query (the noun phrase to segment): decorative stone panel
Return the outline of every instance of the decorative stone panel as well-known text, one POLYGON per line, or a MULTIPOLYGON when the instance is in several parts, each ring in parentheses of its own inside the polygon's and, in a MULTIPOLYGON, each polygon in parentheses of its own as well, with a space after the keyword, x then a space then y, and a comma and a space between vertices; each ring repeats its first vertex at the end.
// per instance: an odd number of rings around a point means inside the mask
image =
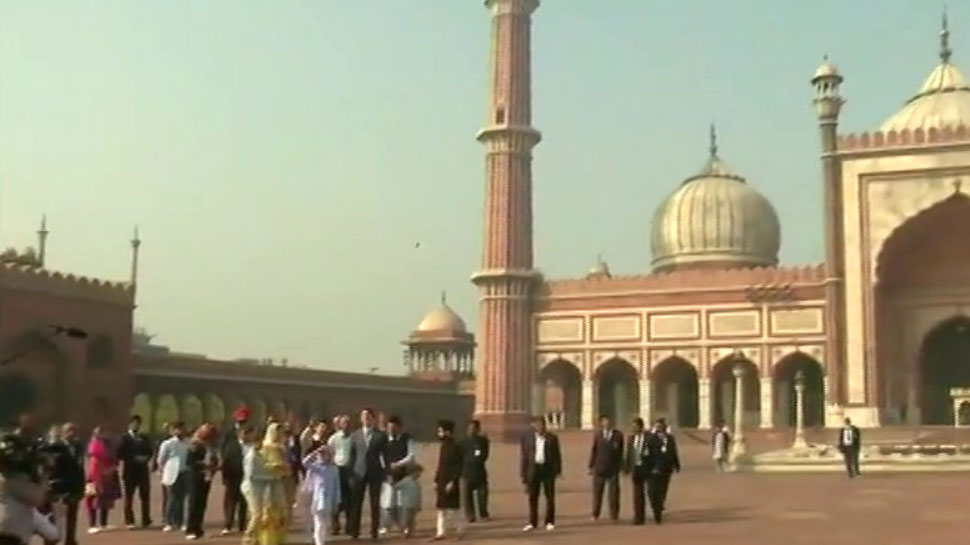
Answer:
POLYGON ((623 340, 635 341, 641 339, 641 317, 637 315, 627 315, 625 316, 601 316, 592 318, 592 337, 594 341, 625 341, 623 340))
POLYGON ((680 313, 651 314, 649 317, 649 338, 654 339, 695 339, 700 337, 700 321, 698 313, 694 312, 680 313))
POLYGON ((744 311, 713 311, 708 314, 709 335, 713 338, 759 336, 761 332, 760 313, 755 310, 746 310, 744 311))
POLYGON ((815 307, 809 308, 795 308, 770 310, 769 331, 770 335, 801 335, 822 334, 824 330, 823 308, 815 307))
POLYGON ((537 344, 554 343, 584 342, 584 321, 582 317, 570 317, 568 318, 540 318, 537 324, 537 344))

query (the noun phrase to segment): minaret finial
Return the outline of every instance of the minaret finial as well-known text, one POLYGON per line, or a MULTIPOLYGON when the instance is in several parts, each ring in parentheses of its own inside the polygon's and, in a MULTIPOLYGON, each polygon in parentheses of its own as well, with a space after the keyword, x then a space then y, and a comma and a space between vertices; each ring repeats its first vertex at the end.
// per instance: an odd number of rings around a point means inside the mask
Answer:
POLYGON ((137 285, 138 272, 139 252, 141 241, 138 227, 136 226, 134 229, 133 237, 131 241, 132 252, 131 261, 130 283, 133 287, 137 285))
POLYGON ((950 34, 948 24, 947 10, 944 4, 941 23, 940 40, 940 53, 939 51, 940 58, 943 63, 948 63, 952 54, 952 51, 949 44, 949 38, 950 34))
POLYGON ((39 229, 37 233, 38 237, 38 259, 42 268, 45 264, 46 252, 46 243, 49 233, 46 222, 46 214, 43 214, 39 229))
POLYGON ((710 140, 709 144, 709 148, 710 154, 712 159, 717 157, 718 150, 717 141, 717 136, 715 124, 712 122, 710 126, 709 138, 710 140))

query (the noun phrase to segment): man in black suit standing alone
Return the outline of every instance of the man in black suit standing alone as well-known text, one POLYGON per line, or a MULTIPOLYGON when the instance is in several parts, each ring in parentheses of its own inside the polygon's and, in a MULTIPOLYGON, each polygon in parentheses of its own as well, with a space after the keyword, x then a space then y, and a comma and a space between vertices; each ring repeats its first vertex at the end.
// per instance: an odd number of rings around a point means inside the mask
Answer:
POLYGON ((489 456, 490 440, 482 434, 479 420, 472 420, 469 424, 467 430, 467 436, 461 443, 463 458, 462 478, 463 482, 462 493, 466 518, 468 522, 474 522, 479 518, 483 521, 489 520, 488 501, 488 476, 486 464, 489 456))
POLYGON ((53 456, 53 466, 50 470, 49 480, 49 488, 58 518, 63 517, 63 527, 62 538, 64 545, 79 545, 76 536, 79 504, 84 495, 85 481, 85 457, 84 446, 77 437, 76 426, 72 423, 67 423, 62 426, 59 437, 55 438, 52 444, 48 446, 48 450, 53 456))
POLYGON ((380 492, 385 478, 384 461, 382 455, 386 447, 387 436, 377 428, 376 415, 372 409, 366 408, 360 412, 361 428, 352 433, 350 439, 350 460, 348 465, 351 469, 351 500, 346 532, 353 539, 358 539, 360 535, 362 514, 365 493, 368 497, 370 510, 370 535, 372 539, 377 540, 381 520, 380 513, 380 492))
POLYGON ((655 423, 654 431, 647 440, 646 468, 647 472, 647 494, 656 524, 661 523, 670 481, 673 472, 680 472, 680 463, 676 443, 673 436, 668 434, 665 419, 660 419, 655 423))
POLYGON ((545 530, 555 529, 555 482, 562 474, 562 458, 558 438, 553 434, 548 432, 543 417, 535 417, 532 422, 532 432, 527 434, 521 441, 520 475, 528 496, 529 520, 523 531, 533 531, 538 525, 538 500, 541 489, 546 500, 545 530))
POLYGON ((121 438, 117 456, 123 465, 122 477, 124 489, 124 500, 123 507, 125 523, 128 529, 135 529, 135 519, 133 509, 134 495, 138 493, 141 510, 141 523, 143 528, 149 527, 152 522, 150 516, 150 463, 153 457, 154 449, 152 442, 148 435, 141 432, 142 418, 136 414, 130 418, 127 432, 121 438))
POLYGON ((624 441, 622 432, 614 428, 611 419, 604 415, 599 418, 600 430, 594 434, 592 444, 588 466, 589 472, 593 479, 592 518, 598 521, 601 512, 604 489, 608 489, 608 501, 611 520, 616 521, 619 517, 620 492, 619 487, 619 474, 622 467, 624 451, 623 447, 624 441))
POLYGON ((624 471, 630 475, 633 494, 633 501, 634 525, 642 525, 645 521, 645 505, 646 501, 645 484, 647 479, 646 462, 645 458, 647 442, 649 435, 646 431, 643 418, 636 417, 633 422, 624 463, 624 471))
POLYGON ((859 460, 861 445, 861 436, 859 428, 853 425, 849 418, 845 418, 844 425, 840 430, 838 444, 838 449, 842 453, 849 478, 853 478, 860 475, 859 460))

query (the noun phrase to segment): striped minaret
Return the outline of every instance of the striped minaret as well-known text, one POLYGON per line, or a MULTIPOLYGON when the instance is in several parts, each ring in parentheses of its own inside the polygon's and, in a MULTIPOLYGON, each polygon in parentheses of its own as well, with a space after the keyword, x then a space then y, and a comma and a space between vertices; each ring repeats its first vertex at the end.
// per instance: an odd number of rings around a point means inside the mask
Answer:
POLYGON ((472 279, 480 289, 479 345, 476 391, 476 416, 490 435, 498 440, 515 438, 527 428, 531 410, 532 386, 535 377, 531 316, 531 292, 537 275, 533 269, 532 200, 532 149, 541 139, 540 133, 531 126, 531 62, 530 39, 531 15, 539 4, 539 0, 486 0, 485 4, 492 14, 492 24, 489 102, 486 123, 478 135, 486 150, 485 223, 482 266, 472 279))

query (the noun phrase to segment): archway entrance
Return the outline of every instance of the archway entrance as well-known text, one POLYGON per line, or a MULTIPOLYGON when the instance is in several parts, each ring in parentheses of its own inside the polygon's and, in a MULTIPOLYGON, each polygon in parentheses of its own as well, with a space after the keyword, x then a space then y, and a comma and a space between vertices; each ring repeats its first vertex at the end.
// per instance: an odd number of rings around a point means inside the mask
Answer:
POLYGON ((712 418, 712 424, 723 423, 734 423, 735 405, 735 378, 733 374, 735 367, 741 365, 745 372, 743 378, 744 396, 744 420, 746 426, 758 426, 760 422, 761 401, 760 396, 760 374, 756 365, 743 357, 730 356, 719 361, 711 370, 711 378, 712 398, 711 402, 712 418))
POLYGON ((0 426, 4 427, 12 425, 20 414, 32 411, 37 403, 37 392, 33 383, 24 376, 16 373, 12 373, 0 378, 0 426))
POLYGON ((544 411, 548 422, 555 427, 575 429, 581 427, 581 396, 582 380, 580 372, 574 364, 565 360, 556 360, 543 367, 539 374, 539 382, 543 386, 544 396, 544 411))
POLYGON ((966 361, 957 363, 960 346, 960 323, 940 324, 927 334, 925 327, 951 312, 955 306, 970 306, 970 214, 970 199, 965 188, 956 187, 952 195, 920 212, 895 229, 880 249, 876 272, 877 281, 875 306, 877 362, 875 391, 878 402, 886 408, 888 414, 912 424, 952 424, 952 405, 944 383, 963 380, 959 373, 969 365, 966 361), (948 368, 944 361, 950 361, 955 367, 948 368))
POLYGON ((697 428, 699 421, 699 415, 698 376, 694 366, 682 358, 670 357, 659 364, 653 369, 651 383, 654 391, 652 397, 654 418, 665 418, 671 426, 686 428, 697 428))
POLYGON ((930 425, 952 425, 954 421, 953 404, 950 395, 950 388, 970 387, 970 319, 966 316, 958 316, 941 323, 928 334, 923 343, 920 356, 920 386, 921 412, 923 423, 930 425))
POLYGON ((775 412, 772 425, 779 427, 794 427, 796 418, 795 378, 800 370, 804 379, 804 426, 809 427, 820 426, 824 425, 825 400, 824 375, 822 365, 815 359, 801 352, 797 352, 789 355, 776 364, 773 372, 775 412))
POLYGON ((601 365, 596 372, 596 379, 598 416, 608 416, 618 428, 624 428, 639 412, 639 393, 638 374, 635 368, 629 363, 621 359, 612 359, 601 365))

